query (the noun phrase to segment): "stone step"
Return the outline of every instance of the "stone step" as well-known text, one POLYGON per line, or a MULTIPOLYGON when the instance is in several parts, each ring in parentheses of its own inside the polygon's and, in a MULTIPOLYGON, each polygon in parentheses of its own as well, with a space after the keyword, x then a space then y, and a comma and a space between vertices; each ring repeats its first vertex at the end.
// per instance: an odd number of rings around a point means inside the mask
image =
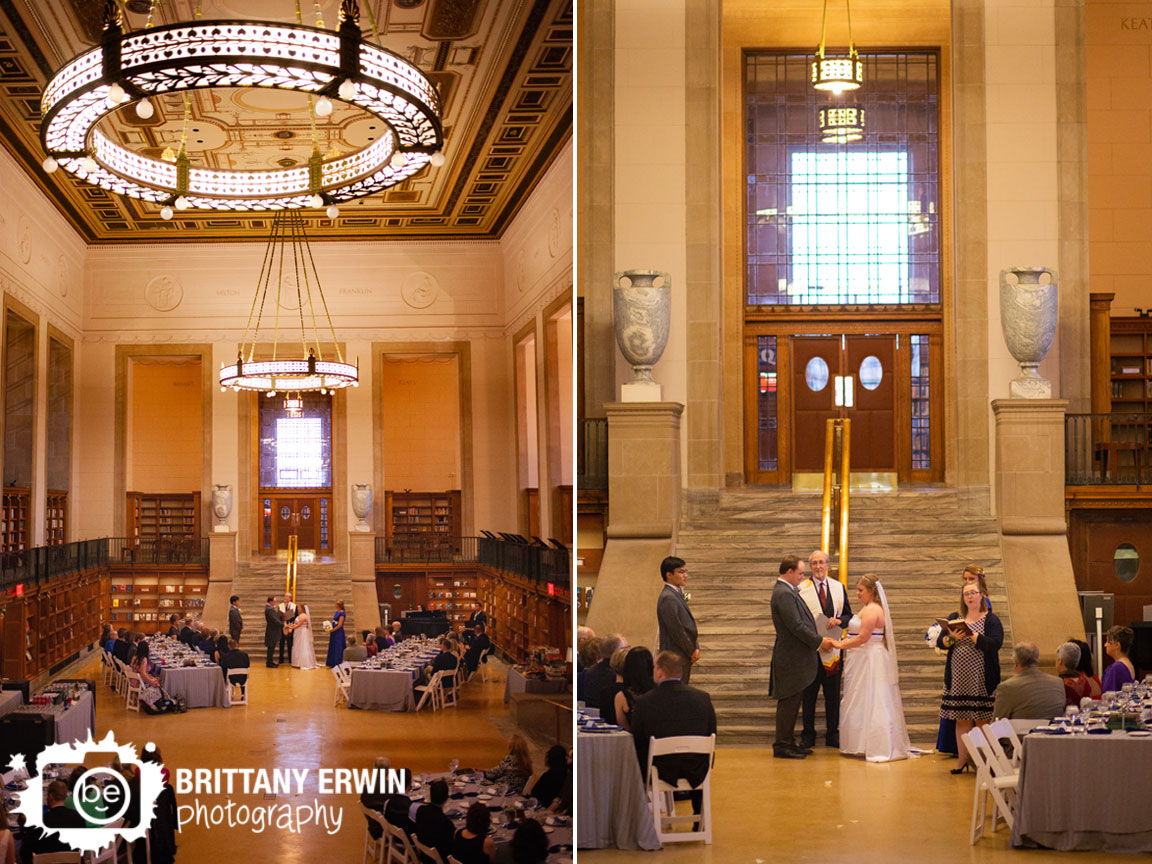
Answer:
MULTIPOLYGON (((350 576, 346 563, 322 562, 297 565, 297 583, 296 600, 299 605, 308 606, 312 616, 313 643, 318 663, 324 663, 330 635, 323 630, 322 622, 330 618, 335 609, 335 600, 343 600, 345 604, 346 620, 345 628, 348 633, 356 633, 350 576)), ((261 608, 266 598, 273 595, 279 603, 285 592, 287 562, 260 561, 249 565, 238 565, 233 582, 233 593, 240 595, 251 606, 258 602, 261 608)))

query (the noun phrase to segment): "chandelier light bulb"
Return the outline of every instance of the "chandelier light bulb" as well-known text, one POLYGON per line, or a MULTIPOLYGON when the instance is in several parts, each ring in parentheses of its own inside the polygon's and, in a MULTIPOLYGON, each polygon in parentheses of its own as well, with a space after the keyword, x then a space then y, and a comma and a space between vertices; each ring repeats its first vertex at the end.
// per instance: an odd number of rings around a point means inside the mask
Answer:
POLYGON ((50 155, 43 160, 42 165, 43 170, 47 173, 50 174, 54 173, 59 167, 57 160, 50 155))
POLYGON ((392 168, 397 169, 402 168, 407 162, 407 157, 403 152, 398 150, 392 156, 390 162, 392 168))
POLYGON ((357 90, 355 83, 351 79, 346 79, 339 85, 338 94, 340 99, 346 101, 350 101, 355 97, 357 90))
POLYGON ((338 218, 339 212, 337 205, 331 203, 326 211, 327 216, 330 220, 334 220, 338 218))
POLYGON ((267 393, 268 398, 269 397, 274 397, 276 396, 276 392, 277 391, 273 390, 267 393))
POLYGON ((182 195, 176 198, 175 203, 176 208, 180 210, 186 210, 190 205, 189 200, 184 196, 182 195))
POLYGON ((154 109, 151 103, 147 98, 137 103, 136 110, 138 117, 142 119, 150 119, 154 114, 154 109))
POLYGON ((171 220, 174 214, 173 209, 169 206, 165 206, 161 208, 160 213, 161 217, 165 220, 171 220))
POLYGON ((90 156, 86 156, 82 161, 81 166, 82 170, 89 174, 97 171, 98 166, 95 160, 90 156))
POLYGON ((441 167, 445 162, 445 158, 442 151, 436 151, 430 155, 430 163, 435 167, 441 167))
POLYGON ((113 108, 120 104, 128 98, 123 88, 117 83, 113 83, 110 87, 107 94, 106 99, 108 106, 113 108))
POLYGON ((310 197, 309 201, 309 205, 314 208, 319 208, 323 206, 323 199, 319 194, 315 194, 310 197))
POLYGON ((333 106, 331 101, 327 96, 323 96, 315 103, 315 112, 318 117, 327 117, 331 115, 333 111, 333 106))

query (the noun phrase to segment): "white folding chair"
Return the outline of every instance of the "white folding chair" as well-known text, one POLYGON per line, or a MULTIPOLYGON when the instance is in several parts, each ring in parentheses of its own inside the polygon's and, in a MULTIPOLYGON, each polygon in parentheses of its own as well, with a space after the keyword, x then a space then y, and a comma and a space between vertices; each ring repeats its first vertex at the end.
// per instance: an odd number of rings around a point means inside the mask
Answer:
POLYGON ((115 682, 117 692, 119 696, 124 696, 127 683, 127 674, 129 667, 123 661, 118 658, 113 658, 116 665, 117 675, 115 682))
POLYGON ((248 705, 247 685, 251 680, 246 677, 244 683, 233 679, 243 676, 249 676, 250 671, 249 667, 229 669, 227 677, 229 687, 232 692, 231 705, 248 705), (239 688, 240 695, 238 699, 235 694, 235 688, 239 688))
POLYGON ((39 853, 33 854, 32 858, 33 864, 81 864, 82 859, 80 852, 57 852, 53 853, 39 853))
POLYGON ((1014 796, 1018 783, 1018 775, 996 776, 994 765, 1000 767, 983 733, 979 728, 974 728, 969 732, 962 735, 968 754, 976 766, 976 773, 970 841, 973 846, 983 836, 986 817, 986 797, 991 796, 995 809, 993 813, 993 832, 996 828, 997 814, 1003 818, 1010 830, 1014 825, 1014 817, 1009 799, 1014 796))
POLYGON ((106 686, 112 686, 113 683, 115 670, 112 661, 111 655, 107 652, 101 650, 101 658, 104 672, 103 681, 106 686))
POLYGON ((441 689, 441 683, 444 673, 443 671, 437 671, 432 676, 428 684, 424 685, 418 685, 413 688, 415 692, 421 693, 420 699, 416 707, 416 711, 419 712, 426 702, 431 699, 433 712, 437 710, 441 707, 442 698, 441 689))
POLYGON ((400 828, 384 820, 384 826, 388 840, 386 858, 386 862, 400 864, 421 864, 406 833, 400 828))
POLYGON ((440 683, 440 689, 441 707, 456 707, 458 699, 457 696, 457 672, 446 670, 442 672, 442 677, 440 683))
POLYGON ((138 673, 128 670, 126 673, 125 706, 128 710, 141 711, 140 704, 140 695, 142 686, 142 682, 138 673))
POLYGON ((652 817, 659 840, 663 843, 702 840, 707 844, 712 844, 712 834, 710 787, 711 765, 715 748, 715 733, 709 736, 681 736, 662 738, 650 738, 648 760, 646 773, 652 817), (657 756, 672 755, 705 754, 709 761, 708 773, 699 787, 694 788, 683 778, 674 786, 661 780, 653 763, 657 756), (673 792, 701 791, 702 801, 700 814, 680 816, 675 814, 673 792), (665 826, 685 822, 697 824, 696 830, 684 832, 666 830, 665 826))
POLYGON ((346 704, 350 704, 349 700, 350 688, 350 677, 340 665, 332 667, 332 672, 336 681, 334 705, 337 707, 342 699, 346 704))
POLYGON ((478 669, 481 673, 481 680, 485 682, 489 681, 488 661, 487 663, 488 655, 492 653, 492 647, 489 647, 481 653, 478 663, 478 669))
POLYGON ((373 837, 370 830, 366 825, 365 832, 365 843, 362 864, 367 864, 371 861, 375 864, 384 864, 388 836, 382 814, 367 807, 363 803, 359 804, 361 811, 366 818, 379 825, 382 833, 379 839, 373 837))
POLYGON ((1022 743, 1011 721, 1006 719, 999 719, 983 727, 986 738, 1004 770, 1003 774, 1018 773, 1022 759, 1022 743), (1001 742, 1006 739, 1011 743, 1012 753, 1009 757, 1001 742))
POLYGON ((412 843, 417 853, 425 856, 435 864, 445 864, 437 849, 428 846, 420 842, 418 837, 413 836, 412 843))

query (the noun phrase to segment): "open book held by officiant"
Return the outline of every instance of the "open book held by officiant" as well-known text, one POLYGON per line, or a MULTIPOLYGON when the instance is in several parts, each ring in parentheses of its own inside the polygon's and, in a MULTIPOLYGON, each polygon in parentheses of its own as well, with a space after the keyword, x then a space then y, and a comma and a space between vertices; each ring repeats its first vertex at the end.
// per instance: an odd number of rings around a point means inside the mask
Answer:
POLYGON ((958 629, 962 631, 967 635, 971 635, 972 631, 966 621, 960 618, 948 619, 938 617, 934 620, 944 629, 958 629))

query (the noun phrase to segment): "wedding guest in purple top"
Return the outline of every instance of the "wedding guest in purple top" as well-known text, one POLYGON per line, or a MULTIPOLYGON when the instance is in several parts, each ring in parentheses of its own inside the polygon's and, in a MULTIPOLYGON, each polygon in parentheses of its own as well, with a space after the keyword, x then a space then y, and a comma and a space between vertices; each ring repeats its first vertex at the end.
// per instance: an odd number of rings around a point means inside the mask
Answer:
POLYGON ((1115 661, 1104 671, 1102 686, 1103 692, 1119 692, 1123 684, 1135 681, 1135 668, 1128 656, 1134 637, 1134 631, 1127 626, 1117 625, 1109 629, 1105 637, 1104 651, 1115 661))

